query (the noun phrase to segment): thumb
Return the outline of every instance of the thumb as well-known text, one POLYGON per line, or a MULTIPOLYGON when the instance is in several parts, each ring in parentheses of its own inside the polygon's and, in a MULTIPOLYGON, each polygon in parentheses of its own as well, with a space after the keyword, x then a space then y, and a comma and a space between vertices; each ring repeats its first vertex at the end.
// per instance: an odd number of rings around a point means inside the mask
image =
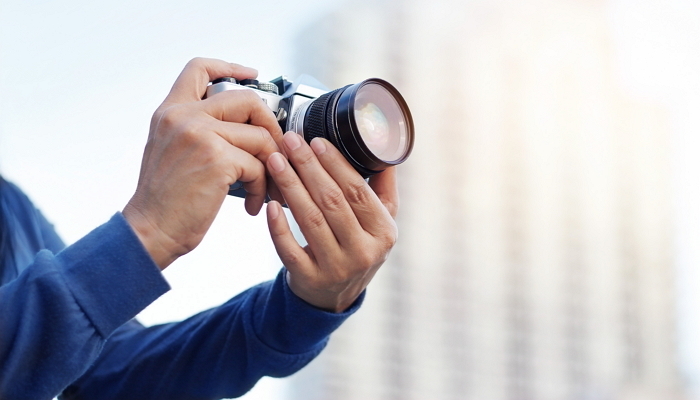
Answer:
POLYGON ((369 185, 389 212, 393 218, 396 218, 399 206, 399 199, 396 166, 388 168, 382 172, 369 178, 369 185))

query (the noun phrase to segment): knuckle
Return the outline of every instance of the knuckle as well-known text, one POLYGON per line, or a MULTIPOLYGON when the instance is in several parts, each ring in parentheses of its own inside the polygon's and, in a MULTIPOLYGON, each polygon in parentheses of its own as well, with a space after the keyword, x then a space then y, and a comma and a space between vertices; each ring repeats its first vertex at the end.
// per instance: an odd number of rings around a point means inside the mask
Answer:
POLYGON ((263 99, 257 94, 251 90, 240 90, 240 91, 249 110, 251 118, 254 117, 258 118, 268 123, 270 127, 278 129, 281 131, 273 114, 271 109, 263 99))
POLYGON ((159 115, 158 121, 160 125, 169 130, 175 127, 180 123, 180 119, 179 114, 177 107, 173 106, 165 109, 160 112, 159 115))
POLYGON ((389 250, 393 248, 397 244, 398 240, 398 230, 394 230, 391 235, 390 234, 387 238, 386 244, 387 242, 387 247, 389 250))
POLYGON ((201 131, 202 129, 200 125, 191 120, 182 123, 177 131, 178 139, 188 146, 193 146, 199 142, 202 138, 201 131))
POLYGON ((369 191, 370 190, 368 186, 364 180, 359 181, 354 181, 347 185, 346 190, 346 197, 348 201, 354 204, 366 204, 370 203, 371 195, 369 191))
MULTIPOLYGON (((274 143, 274 137, 282 138, 283 134, 284 134, 282 129, 278 122, 277 121, 274 115, 270 112, 271 122, 270 124, 272 129, 270 130, 269 131, 270 135, 274 143)), ((276 141, 275 143, 275 147, 277 148, 276 141)))
POLYGON ((363 272, 371 269, 377 262, 380 257, 376 256, 374 252, 368 251, 362 251, 357 253, 357 265, 356 263, 358 269, 363 272))
POLYGON ((326 210, 336 211, 342 209, 345 202, 345 197, 342 191, 338 188, 329 188, 322 191, 322 194, 320 198, 321 207, 326 210))
POLYGON ((293 193, 298 192, 304 189, 302 184, 291 176, 287 174, 283 173, 274 178, 275 183, 282 192, 286 196, 287 193, 293 193))
POLYGON ((306 226, 312 229, 316 229, 320 228, 325 225, 326 221, 324 215, 318 208, 313 208, 305 213, 303 220, 306 226))
POLYGON ((189 62, 185 65, 188 67, 193 68, 199 68, 203 67, 206 63, 206 59, 202 57, 195 57, 188 61, 189 62))
POLYGON ((264 182, 265 180, 265 168, 263 164, 260 160, 253 158, 251 161, 250 166, 255 174, 264 182))
POLYGON ((300 168, 307 168, 311 166, 316 159, 312 152, 302 151, 298 151, 290 153, 290 158, 294 161, 295 165, 300 168))
POLYGON ((284 189, 285 193, 287 192, 291 193, 296 192, 300 192, 306 190, 302 183, 292 174, 287 171, 290 168, 286 168, 282 173, 275 176, 275 182, 279 189, 284 189))
POLYGON ((396 224, 393 220, 389 220, 388 224, 384 230, 380 233, 376 239, 378 240, 380 249, 383 253, 387 253, 396 245, 398 238, 398 229, 396 224))
POLYGON ((171 106, 166 108, 157 110, 153 115, 152 124, 152 129, 156 134, 156 136, 179 136, 183 133, 195 130, 194 123, 194 119, 187 118, 183 118, 183 111, 177 106, 171 106))
POLYGON ((256 160, 252 162, 238 166, 237 179, 240 179, 244 173, 244 171, 250 180, 243 185, 249 193, 265 195, 266 191, 266 180, 264 168, 260 162, 255 162, 256 160))
POLYGON ((257 126, 257 131, 259 136, 260 148, 260 152, 265 151, 269 153, 276 150, 276 145, 269 131, 263 127, 257 126))
POLYGON ((150 125, 152 129, 156 127, 159 123, 161 120, 164 112, 161 106, 160 108, 156 109, 151 118, 150 125))
POLYGON ((390 220, 386 235, 385 236, 385 242, 390 250, 392 248, 397 244, 399 232, 397 224, 394 220, 390 220))
MULTIPOLYGON (((279 256, 283 263, 287 265, 295 266, 301 264, 302 260, 301 256, 297 252, 289 250, 280 250, 279 256)), ((278 238, 284 234, 277 234, 278 238)))
POLYGON ((251 90, 239 90, 240 95, 243 97, 247 104, 251 109, 261 108, 264 107, 264 103, 260 97, 256 93, 251 90))

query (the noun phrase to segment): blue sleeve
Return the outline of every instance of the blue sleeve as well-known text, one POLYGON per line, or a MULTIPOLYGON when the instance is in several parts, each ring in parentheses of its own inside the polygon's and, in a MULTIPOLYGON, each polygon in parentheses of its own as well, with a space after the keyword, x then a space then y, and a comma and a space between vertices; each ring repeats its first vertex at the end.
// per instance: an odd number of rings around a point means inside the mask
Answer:
POLYGON ((62 399, 125 399, 138 400, 216 399, 238 397, 247 392, 263 376, 283 377, 292 374, 307 364, 324 348, 329 336, 345 319, 359 308, 365 293, 345 312, 337 314, 316 309, 294 295, 287 285, 284 268, 274 281, 263 283, 240 294, 221 306, 201 313, 181 322, 144 328, 134 320, 117 330, 109 340, 93 368, 64 392, 62 399))
MULTIPOLYGON (((121 214, 117 215, 74 244, 55 254, 48 250, 39 251, 32 263, 15 279, 0 288, 0 399, 51 399, 84 373, 97 357, 109 336, 120 326, 129 320, 169 288, 159 271, 121 214)), ((57 248, 63 247, 59 238, 53 233, 51 246, 57 248)))

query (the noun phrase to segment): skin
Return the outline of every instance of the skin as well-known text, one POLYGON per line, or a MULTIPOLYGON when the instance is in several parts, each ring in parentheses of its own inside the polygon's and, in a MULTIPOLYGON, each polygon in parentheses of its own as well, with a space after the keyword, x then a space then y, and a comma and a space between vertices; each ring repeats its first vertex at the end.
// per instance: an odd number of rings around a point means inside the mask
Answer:
POLYGON ((398 233, 394 218, 398 209, 398 194, 395 168, 390 168, 371 178, 369 184, 359 175, 332 144, 324 139, 316 138, 308 145, 295 133, 289 131, 284 137, 283 146, 290 160, 285 159, 280 153, 272 154, 267 160, 268 169, 284 197, 309 245, 302 248, 293 237, 280 204, 275 201, 269 202, 267 212, 269 229, 278 254, 289 272, 288 281, 291 289, 298 296, 317 307, 338 312, 347 309, 364 289, 384 262, 396 241, 398 233))
POLYGON ((194 249, 206 234, 227 195, 229 185, 238 180, 244 182, 246 191, 245 209, 255 216, 263 206, 266 192, 276 199, 267 205, 267 219, 273 243, 288 272, 287 279, 291 290, 302 299, 319 308, 335 312, 346 310, 362 292, 387 257, 397 238, 397 229, 394 220, 398 207, 398 194, 395 169, 391 168, 372 177, 368 183, 355 171, 333 145, 322 139, 314 139, 309 147, 295 132, 282 133, 274 115, 258 96, 247 90, 226 91, 201 101, 209 81, 229 75, 238 79, 256 78, 257 70, 218 60, 197 58, 189 62, 178 78, 169 94, 153 116, 136 192, 123 210, 123 214, 157 265, 163 270, 179 257, 194 249), (309 245, 302 248, 293 237, 279 202, 286 202, 309 245))

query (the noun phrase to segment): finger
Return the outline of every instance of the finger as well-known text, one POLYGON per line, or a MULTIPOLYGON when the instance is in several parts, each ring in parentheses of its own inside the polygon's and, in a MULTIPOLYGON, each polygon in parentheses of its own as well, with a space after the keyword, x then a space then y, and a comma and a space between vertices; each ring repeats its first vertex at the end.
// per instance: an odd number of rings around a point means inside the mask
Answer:
POLYGON ((338 247, 338 243, 324 216, 295 172, 291 167, 286 158, 279 153, 273 153, 268 159, 267 164, 268 170, 271 176, 275 181, 308 243, 313 253, 317 255, 327 254, 338 247))
POLYGON ((233 90, 221 92, 200 102, 199 104, 202 110, 214 118, 223 121, 249 124, 265 128, 272 135, 272 139, 279 145, 281 143, 283 133, 276 118, 270 109, 260 97, 251 90, 246 89, 244 90, 233 90))
POLYGON ((349 163, 341 153, 329 142, 324 139, 317 138, 312 140, 311 146, 321 164, 342 190, 347 201, 362 228, 374 236, 385 233, 387 220, 391 220, 392 217, 377 195, 362 177, 349 163))
POLYGON ((268 179, 267 184, 267 193, 269 197, 271 200, 275 200, 281 203, 281 204, 285 204, 285 201, 283 196, 273 179, 268 179))
MULTIPOLYGON (((318 206, 336 237, 341 245, 352 245, 364 237, 357 232, 365 234, 363 230, 338 183, 327 173, 308 144, 295 132, 287 132, 284 136, 283 145, 286 149, 290 161, 313 200, 318 206)), ((359 175, 359 179, 364 183, 359 175)))
POLYGON ((399 207, 399 196, 397 176, 397 167, 393 166, 388 168, 382 172, 369 178, 369 185, 393 218, 396 218, 399 207))
POLYGON ((216 59, 202 58, 195 58, 189 61, 176 80, 170 92, 166 98, 165 103, 183 103, 201 100, 205 93, 208 83, 216 79, 223 77, 233 77, 237 79, 250 79, 258 77, 255 69, 216 59))
MULTIPOLYGON (((265 163, 269 155, 280 150, 270 134, 265 128, 252 125, 227 122, 212 119, 212 130, 232 145, 246 151, 260 160, 265 163)), ((267 182, 267 194, 271 199, 279 201, 283 203, 284 199, 273 180, 269 179, 267 182)))
POLYGON ((285 215, 280 204, 276 201, 270 201, 267 206, 267 217, 268 225, 271 237, 276 250, 282 262, 287 269, 293 273, 298 273, 306 275, 310 273, 309 269, 313 264, 309 256, 297 242, 292 233, 285 215))
POLYGON ((229 166, 231 181, 226 183, 231 184, 237 181, 244 182, 244 187, 247 193, 245 201, 245 209, 251 215, 257 215, 264 203, 266 192, 266 177, 264 165, 262 162, 250 154, 238 148, 229 146, 227 152, 228 158, 227 162, 229 166))
POLYGON ((264 163, 271 154, 280 150, 269 132, 264 127, 240 123, 225 122, 213 119, 209 122, 212 130, 233 146, 243 150, 259 159, 264 163))

